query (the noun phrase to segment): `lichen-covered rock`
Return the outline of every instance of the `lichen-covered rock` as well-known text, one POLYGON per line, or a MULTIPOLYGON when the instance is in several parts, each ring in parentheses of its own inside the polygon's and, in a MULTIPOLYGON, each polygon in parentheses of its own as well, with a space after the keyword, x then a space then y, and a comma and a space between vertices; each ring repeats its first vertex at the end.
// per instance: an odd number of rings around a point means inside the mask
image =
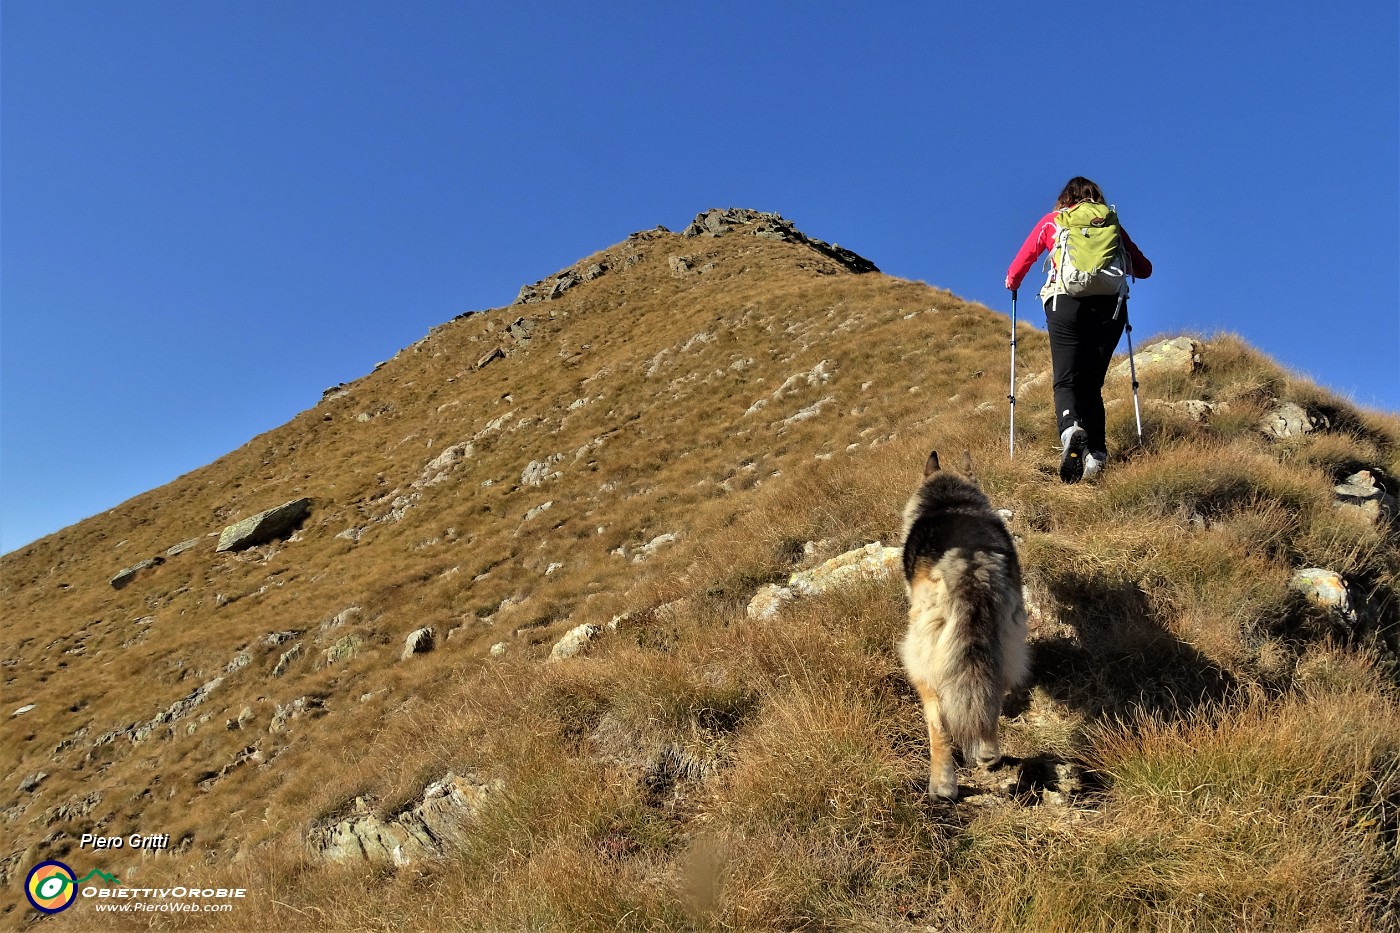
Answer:
POLYGON ((422 859, 440 857, 450 845, 462 839, 472 820, 488 802, 491 795, 500 792, 504 786, 500 780, 487 782, 470 773, 464 776, 448 773, 444 778, 427 786, 420 802, 410 809, 388 820, 374 814, 366 798, 356 798, 356 815, 311 831, 309 841, 312 849, 327 861, 344 862, 364 861, 376 865, 402 867, 422 859))
POLYGON ((222 552, 241 550, 274 540, 292 531, 309 514, 312 500, 308 498, 300 498, 244 519, 223 529, 216 550, 222 552))
POLYGON ((1351 594, 1344 579, 1333 571, 1322 568, 1304 568, 1295 572, 1290 582, 1291 587, 1300 592, 1312 603, 1335 612, 1347 621, 1356 621, 1356 615, 1351 594))
POLYGON ((325 650, 326 664, 335 664, 341 661, 348 660, 356 656, 363 642, 362 638, 358 634, 350 633, 340 638, 331 646, 325 650))
POLYGON ((755 619, 765 619, 774 616, 782 606, 801 598, 818 595, 866 580, 884 580, 894 576, 901 566, 902 554, 899 548, 884 547, 880 542, 875 542, 835 557, 814 568, 792 574, 786 586, 767 585, 758 591, 747 608, 748 617, 755 619))

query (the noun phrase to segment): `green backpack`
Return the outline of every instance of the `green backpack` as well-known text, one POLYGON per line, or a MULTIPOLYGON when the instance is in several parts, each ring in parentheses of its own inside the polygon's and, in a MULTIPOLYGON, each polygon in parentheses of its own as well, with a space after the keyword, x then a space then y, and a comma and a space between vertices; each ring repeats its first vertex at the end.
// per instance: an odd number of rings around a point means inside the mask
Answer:
POLYGON ((1056 243, 1047 259, 1048 276, 1046 284, 1041 293, 1043 297, 1061 293, 1074 297, 1119 294, 1126 294, 1132 269, 1123 244, 1121 229, 1114 207, 1092 202, 1083 202, 1056 212, 1056 243))

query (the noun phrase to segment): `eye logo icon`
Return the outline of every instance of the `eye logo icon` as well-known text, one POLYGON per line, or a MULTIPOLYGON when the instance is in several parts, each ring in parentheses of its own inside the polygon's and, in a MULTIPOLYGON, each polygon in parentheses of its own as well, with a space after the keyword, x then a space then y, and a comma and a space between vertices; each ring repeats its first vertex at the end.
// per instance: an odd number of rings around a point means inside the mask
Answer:
POLYGON ((77 897, 77 885, 74 873, 70 867, 60 861, 45 861, 35 866, 29 873, 26 880, 26 895, 33 908, 47 914, 56 914, 70 906, 77 897))

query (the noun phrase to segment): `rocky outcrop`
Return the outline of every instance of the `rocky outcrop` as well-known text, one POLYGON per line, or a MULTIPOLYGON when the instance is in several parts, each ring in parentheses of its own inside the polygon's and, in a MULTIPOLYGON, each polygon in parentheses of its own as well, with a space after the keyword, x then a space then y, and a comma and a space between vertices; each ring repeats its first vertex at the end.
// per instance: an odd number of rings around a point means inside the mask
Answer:
POLYGON ((884 580, 893 577, 901 567, 901 552, 900 548, 885 547, 878 541, 830 559, 815 568, 792 574, 786 586, 767 585, 758 591, 747 607, 747 615, 754 620, 772 618, 785 605, 805 597, 814 596, 855 584, 864 580, 884 580))
POLYGON ((326 714, 325 704, 323 698, 312 696, 303 696, 294 699, 286 704, 277 704, 267 730, 274 734, 284 732, 292 721, 303 717, 318 718, 326 714))
POLYGON ((488 782, 470 773, 463 776, 450 773, 425 788, 421 802, 388 820, 374 814, 369 800, 362 797, 355 800, 355 815, 311 831, 308 841, 312 850, 326 860, 343 863, 366 862, 372 865, 402 867, 419 860, 439 857, 468 830, 472 820, 504 786, 500 780, 488 782))
MULTIPOLYGON (((1193 372, 1201 365, 1201 344, 1189 337, 1182 336, 1156 342, 1137 349, 1133 355, 1133 362, 1139 375, 1156 370, 1165 371, 1175 370, 1193 372)), ((1124 378, 1131 377, 1130 361, 1126 357, 1110 369, 1109 375, 1124 378)))
POLYGON ((223 529, 216 550, 220 552, 239 551, 280 538, 294 530, 309 515, 312 499, 300 498, 244 519, 223 529))
POLYGON ((1311 412, 1294 402, 1279 402, 1259 423, 1260 430, 1271 437, 1281 439, 1300 436, 1321 427, 1327 427, 1327 418, 1311 412))
POLYGON ((303 643, 298 642, 281 655, 272 672, 272 676, 277 677, 283 676, 289 668, 291 664, 297 660, 303 653, 304 647, 303 643))
POLYGON ((1229 412, 1229 403, 1221 402, 1209 402, 1202 400, 1184 400, 1172 403, 1172 407, 1179 409, 1194 421, 1202 423, 1209 422, 1214 415, 1229 412))
POLYGON ((562 474, 552 468, 564 459, 564 454, 556 453, 546 457, 542 461, 531 460, 522 473, 520 479, 520 485, 536 487, 547 481, 560 478, 562 474))
POLYGON ((848 249, 807 236, 795 228, 792 222, 775 213, 762 212, 749 209, 712 209, 701 213, 681 232, 685 237, 720 236, 740 231, 758 237, 802 244, 827 257, 854 273, 879 272, 878 267, 872 262, 848 249))

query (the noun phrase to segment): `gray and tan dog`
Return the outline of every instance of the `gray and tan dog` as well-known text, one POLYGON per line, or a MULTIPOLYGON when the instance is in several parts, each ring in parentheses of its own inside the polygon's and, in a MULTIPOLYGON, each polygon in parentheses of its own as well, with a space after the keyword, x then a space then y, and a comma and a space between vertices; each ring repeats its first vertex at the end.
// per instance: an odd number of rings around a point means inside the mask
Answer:
POLYGON ((909 627, 898 648, 903 666, 922 699, 931 749, 928 794, 954 800, 959 792, 951 742, 962 748, 967 759, 985 767, 999 762, 998 722, 1006 693, 1023 683, 1028 673, 1026 615, 1023 603, 1020 566, 1011 536, 972 477, 970 456, 964 452, 962 469, 967 478, 941 471, 936 450, 927 459, 923 481, 905 508, 903 565, 910 604, 909 627))

